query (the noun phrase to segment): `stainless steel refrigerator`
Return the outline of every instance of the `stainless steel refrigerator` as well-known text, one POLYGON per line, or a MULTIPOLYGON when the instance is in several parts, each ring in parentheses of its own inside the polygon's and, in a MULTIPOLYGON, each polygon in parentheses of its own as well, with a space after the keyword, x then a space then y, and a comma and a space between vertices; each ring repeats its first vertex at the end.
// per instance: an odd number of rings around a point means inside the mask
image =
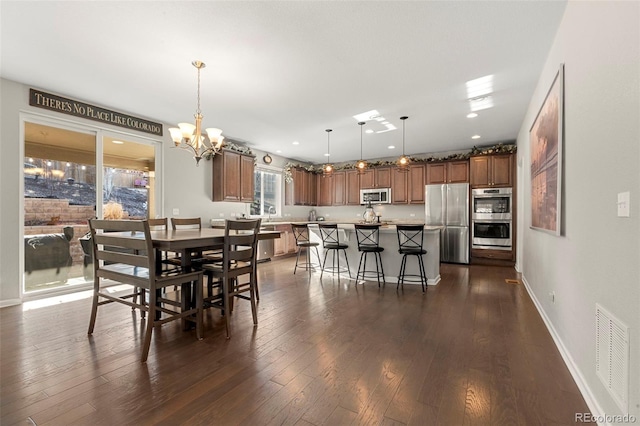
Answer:
POLYGON ((463 183, 461 184, 439 184, 426 186, 425 219, 426 225, 445 226, 441 231, 441 262, 469 264, 469 184, 463 183))

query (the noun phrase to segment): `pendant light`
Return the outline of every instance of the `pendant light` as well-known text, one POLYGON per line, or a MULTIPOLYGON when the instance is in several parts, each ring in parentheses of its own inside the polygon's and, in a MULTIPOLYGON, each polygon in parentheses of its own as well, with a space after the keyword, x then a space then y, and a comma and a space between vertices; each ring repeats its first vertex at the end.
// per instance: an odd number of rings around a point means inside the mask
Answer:
POLYGON ((202 134, 202 122, 203 116, 200 109, 200 70, 206 66, 202 61, 195 60, 191 63, 197 70, 197 105, 195 117, 195 124, 183 122, 178 124, 179 128, 168 128, 176 148, 177 147, 193 152, 197 167, 202 158, 210 158, 216 155, 222 148, 224 137, 221 130, 217 128, 209 128, 205 129, 206 137, 202 134))
POLYGON ((409 167, 410 161, 409 157, 405 155, 405 121, 409 116, 403 116, 399 118, 403 121, 403 127, 402 150, 402 156, 398 158, 397 162, 397 169, 402 172, 409 172, 409 167))
POLYGON ((327 135, 327 161, 328 162, 323 165, 323 177, 332 177, 334 169, 334 166, 331 164, 330 159, 330 132, 332 132, 332 129, 326 129, 327 135))
POLYGON ((358 174, 364 174, 368 166, 368 165, 367 161, 363 159, 363 126, 366 122, 357 122, 360 127, 360 136, 361 141, 360 145, 360 160, 357 161, 355 165, 357 170, 358 170, 358 174))

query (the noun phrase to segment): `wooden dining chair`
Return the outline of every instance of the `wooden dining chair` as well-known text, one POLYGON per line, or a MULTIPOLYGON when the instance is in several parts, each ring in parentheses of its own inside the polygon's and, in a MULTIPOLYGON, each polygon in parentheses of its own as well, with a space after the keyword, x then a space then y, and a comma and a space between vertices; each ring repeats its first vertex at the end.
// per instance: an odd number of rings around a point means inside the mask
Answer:
POLYGON ((207 264, 203 265, 203 271, 207 279, 207 295, 204 299, 204 308, 215 308, 220 309, 225 317, 226 335, 230 339, 230 316, 233 310, 233 299, 238 298, 250 301, 254 326, 258 324, 256 307, 257 293, 257 274, 256 270, 258 247, 258 236, 260 229, 261 219, 253 220, 226 220, 225 225, 225 230, 223 252, 223 259, 222 263, 207 264), (248 276, 247 282, 239 282, 242 276, 248 276))
POLYGON ((89 336, 93 333, 96 321, 98 307, 113 302, 118 302, 149 313, 144 335, 141 362, 147 362, 153 328, 162 324, 179 319, 195 322, 197 339, 202 339, 202 271, 184 271, 180 268, 163 269, 157 270, 156 265, 155 254, 148 221, 116 220, 103 220, 91 219, 89 223, 93 243, 94 275, 94 283, 92 308, 88 332, 89 336), (195 282, 195 293, 196 303, 193 307, 185 298, 186 290, 180 293, 182 301, 162 296, 160 291, 168 286, 181 285, 185 290, 195 282), (135 296, 129 293, 121 296, 105 289, 118 285, 129 284, 139 289, 140 303, 128 300, 135 296), (148 294, 149 301, 145 304, 144 291, 148 294))

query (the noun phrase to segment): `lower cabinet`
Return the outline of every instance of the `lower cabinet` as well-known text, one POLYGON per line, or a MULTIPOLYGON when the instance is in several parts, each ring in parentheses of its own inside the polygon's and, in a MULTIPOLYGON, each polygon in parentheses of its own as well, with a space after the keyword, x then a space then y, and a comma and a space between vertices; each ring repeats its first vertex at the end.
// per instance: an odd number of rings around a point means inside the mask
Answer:
POLYGON ((275 226, 275 230, 280 232, 280 238, 274 240, 274 256, 282 256, 296 253, 296 245, 295 238, 293 234, 292 229, 290 224, 280 224, 275 226))

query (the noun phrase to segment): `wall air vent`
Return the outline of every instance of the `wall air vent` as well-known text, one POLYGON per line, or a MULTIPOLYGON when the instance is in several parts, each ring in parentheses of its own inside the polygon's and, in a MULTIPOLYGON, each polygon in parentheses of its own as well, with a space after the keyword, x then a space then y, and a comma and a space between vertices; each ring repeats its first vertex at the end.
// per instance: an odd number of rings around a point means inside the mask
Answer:
POLYGON ((623 412, 628 412, 629 354, 629 328, 601 306, 596 303, 596 373, 609 392, 612 397, 623 412))

